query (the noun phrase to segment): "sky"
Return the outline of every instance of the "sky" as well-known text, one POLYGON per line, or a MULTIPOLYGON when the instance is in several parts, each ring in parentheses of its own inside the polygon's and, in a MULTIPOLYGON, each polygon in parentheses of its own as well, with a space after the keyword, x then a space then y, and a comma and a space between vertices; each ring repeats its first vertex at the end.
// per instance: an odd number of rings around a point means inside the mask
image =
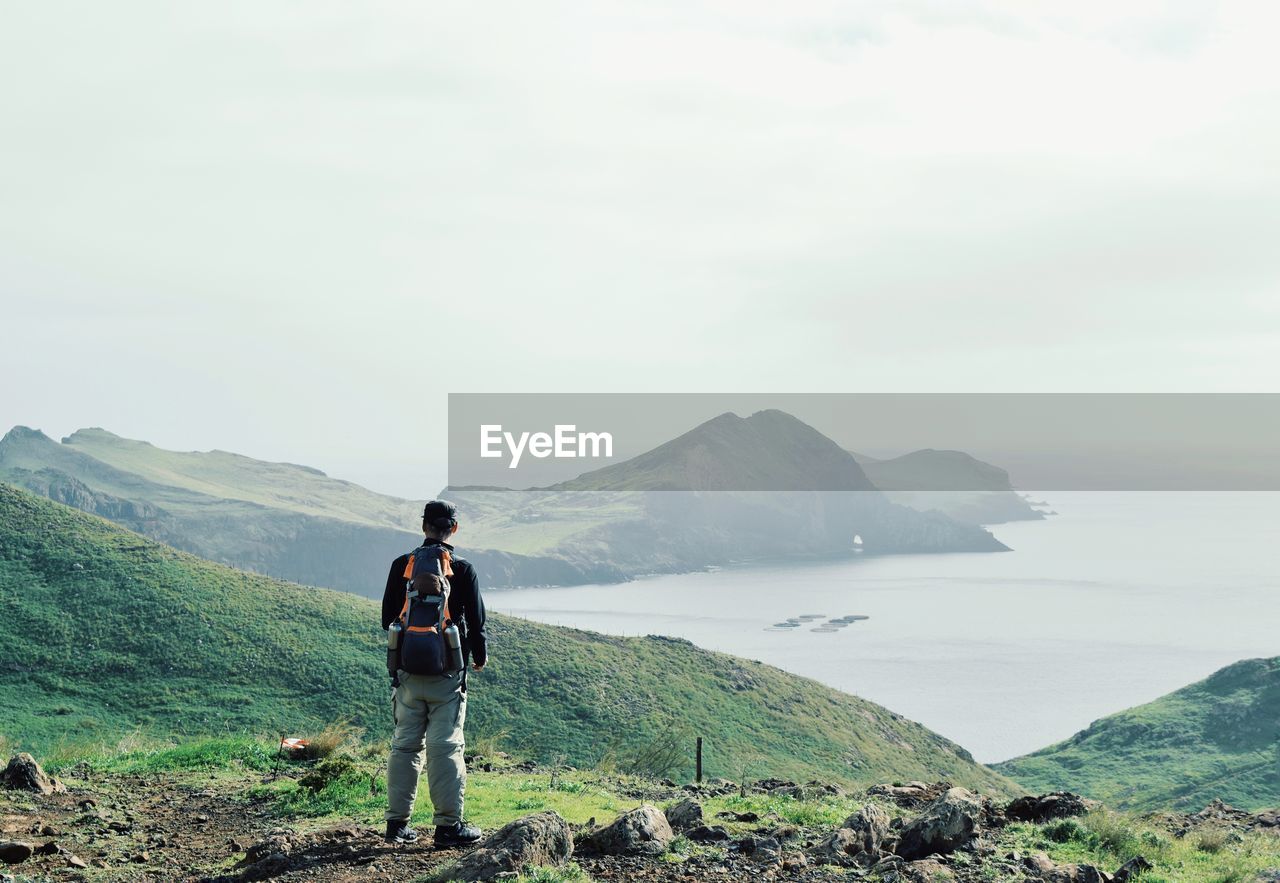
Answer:
POLYGON ((1273 55, 1280 5, 1260 2, 946 2, 750 2, 331 3, 260 0, 212 4, 48 2, 9 4, 0 49, 0 424, 39 427, 56 438, 88 425, 180 450, 221 449, 311 465, 398 496, 428 496, 444 482, 446 392, 1103 392, 1275 392, 1280 375, 1280 66, 1273 55))

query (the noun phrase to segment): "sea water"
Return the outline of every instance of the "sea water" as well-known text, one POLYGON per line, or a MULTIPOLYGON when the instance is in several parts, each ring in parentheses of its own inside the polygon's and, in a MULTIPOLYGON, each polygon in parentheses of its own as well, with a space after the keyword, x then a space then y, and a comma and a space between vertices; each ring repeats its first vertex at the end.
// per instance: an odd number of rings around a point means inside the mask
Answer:
POLYGON ((615 585, 492 591, 487 597, 490 608, 536 620, 616 634, 678 636, 710 649, 755 659, 878 702, 956 741, 985 763, 1011 758, 1068 737, 1099 717, 1154 699, 1240 659, 1280 654, 1280 493, 1032 493, 1058 512, 1046 520, 995 525, 990 530, 1014 551, 1003 553, 858 557, 831 563, 730 566, 714 572, 661 576, 615 585), (833 628, 827 620, 853 615, 869 617, 833 628), (793 628, 775 628, 777 623, 816 614, 793 628))

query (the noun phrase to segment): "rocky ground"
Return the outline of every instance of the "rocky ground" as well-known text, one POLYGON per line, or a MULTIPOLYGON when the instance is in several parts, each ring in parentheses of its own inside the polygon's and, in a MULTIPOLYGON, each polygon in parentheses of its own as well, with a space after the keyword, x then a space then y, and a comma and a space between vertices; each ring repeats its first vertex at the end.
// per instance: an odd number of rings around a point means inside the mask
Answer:
MULTIPOLYGON (((876 786, 852 799, 856 809, 837 825, 800 824, 772 814, 706 810, 717 798, 742 789, 729 783, 678 788, 670 783, 654 783, 649 794, 630 794, 640 804, 604 824, 572 824, 550 809, 517 818, 468 850, 437 851, 426 845, 393 847, 382 843, 380 830, 367 823, 284 823, 265 796, 254 797, 215 774, 107 774, 68 778, 69 785, 50 778, 28 757, 18 756, 5 769, 0 796, 0 881, 185 881, 191 883, 237 883, 241 881, 381 881, 514 879, 527 867, 563 868, 571 860, 580 870, 541 876, 540 880, 655 881, 781 881, 877 880, 887 883, 1038 881, 1045 883, 1130 883, 1150 867, 1144 856, 1108 866, 1058 860, 1027 846, 1029 834, 1096 812, 1095 804, 1065 792, 998 803, 943 782, 876 786)), ((1166 814, 1150 819, 1173 842, 1214 832, 1226 844, 1280 833, 1280 813, 1247 813, 1216 802, 1195 815, 1166 814)), ((836 786, 767 780, 750 785, 751 792, 779 796, 797 806, 841 792, 836 786)), ((1220 876, 1223 881, 1280 881, 1280 868, 1250 867, 1239 877, 1220 876)), ((1280 867, 1280 836, 1276 836, 1276 864, 1280 867)), ((1167 873, 1149 879, 1178 880, 1167 873)), ((1153 848, 1169 850, 1155 838, 1153 848)))

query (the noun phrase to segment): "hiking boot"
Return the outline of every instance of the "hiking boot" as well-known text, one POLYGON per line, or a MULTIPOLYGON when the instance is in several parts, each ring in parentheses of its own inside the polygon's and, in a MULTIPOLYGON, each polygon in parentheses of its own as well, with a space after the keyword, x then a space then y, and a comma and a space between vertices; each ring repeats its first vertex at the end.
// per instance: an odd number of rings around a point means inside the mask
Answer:
POLYGON ((385 841, 389 843, 410 844, 415 843, 418 839, 418 833, 410 827, 407 820, 387 821, 386 828, 385 841))
POLYGON ((460 822, 447 826, 437 826, 434 835, 434 845, 441 849, 471 845, 481 838, 481 830, 477 827, 460 822))

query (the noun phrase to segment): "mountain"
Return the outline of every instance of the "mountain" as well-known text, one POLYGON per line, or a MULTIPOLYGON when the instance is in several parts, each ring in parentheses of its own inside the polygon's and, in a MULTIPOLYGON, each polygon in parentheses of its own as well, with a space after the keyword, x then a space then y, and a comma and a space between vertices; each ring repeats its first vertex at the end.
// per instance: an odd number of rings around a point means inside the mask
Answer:
MULTIPOLYGON (((0 706, 7 710, 0 724, 8 743, 43 750, 67 741, 109 743, 138 728, 151 736, 314 731, 327 722, 348 716, 378 739, 389 732, 383 639, 376 604, 349 594, 291 584, 219 565, 160 544, 101 519, 0 483, 0 706)), ((834 777, 844 781, 939 778, 1009 794, 1013 786, 973 760, 961 747, 877 705, 758 663, 698 649, 685 641, 663 638, 618 638, 493 616, 491 666, 473 679, 468 723, 473 734, 505 732, 506 741, 523 755, 544 762, 562 756, 575 765, 593 764, 606 751, 641 752, 672 737, 702 736, 720 765, 759 764, 777 775, 834 777)))
POLYGON ((1071 789, 1122 807, 1144 809, 1160 807, 1199 808, 1215 797, 1244 808, 1256 809, 1280 804, 1280 657, 1245 660, 1223 668, 1206 679, 1141 706, 1101 719, 1067 740, 1025 756, 999 764, 995 767, 1031 790, 1071 789))
MULTIPOLYGON (((687 571, 753 559, 806 558, 852 554, 1001 551, 1006 548, 984 530, 937 511, 919 512, 888 500, 874 488, 851 455, 811 427, 781 411, 761 411, 746 418, 724 414, 640 456, 541 491, 447 489, 462 511, 461 542, 489 586, 611 583, 644 574, 687 571)), ((18 426, 0 439, 0 479, 111 520, 159 541, 221 563, 298 582, 379 598, 388 562, 421 540, 416 526, 421 503, 379 494, 305 466, 266 462, 222 451, 174 452, 98 429, 81 429, 58 443, 36 430, 18 426)))
POLYGON ((541 490, 517 491, 452 487, 445 492, 471 516, 466 526, 468 542, 565 559, 583 568, 590 562, 605 562, 629 575, 685 571, 736 562, 847 556, 856 550, 871 554, 1002 551, 1007 549, 985 530, 936 512, 920 512, 890 502, 872 485, 851 454, 807 424, 784 412, 766 409, 744 418, 731 413, 720 415, 641 455, 541 490))
POLYGON ((876 491, 853 456, 816 430, 791 415, 778 410, 763 410, 744 418, 732 413, 724 413, 653 449, 624 462, 597 469, 550 488, 562 491, 825 491, 876 491))
MULTIPOLYGON (((60 444, 37 430, 17 426, 0 439, 0 479, 111 520, 154 539, 214 561, 307 584, 341 589, 368 597, 380 597, 389 562, 422 540, 417 528, 422 503, 378 494, 304 466, 266 462, 226 452, 172 452, 99 429, 78 430, 60 444)), ((580 567, 565 560, 474 547, 468 551, 490 585, 535 585, 617 581, 622 575, 609 567, 587 561, 580 567)))
POLYGON ((960 521, 972 524, 994 524, 1015 521, 1044 519, 1044 514, 1030 506, 1014 489, 1007 471, 960 451, 923 449, 894 458, 878 459, 862 454, 850 452, 873 485, 884 492, 890 501, 922 511, 936 510, 960 521))

